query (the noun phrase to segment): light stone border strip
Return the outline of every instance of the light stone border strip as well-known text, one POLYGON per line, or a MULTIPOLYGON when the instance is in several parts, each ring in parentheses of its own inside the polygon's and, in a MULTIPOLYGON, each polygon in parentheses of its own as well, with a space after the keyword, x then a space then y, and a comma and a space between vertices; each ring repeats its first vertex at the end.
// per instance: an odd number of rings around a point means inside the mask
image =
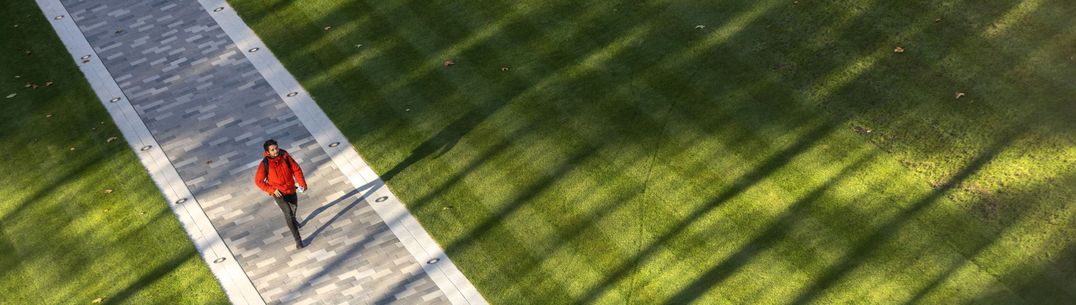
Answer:
POLYGON ((284 101, 332 160, 355 187, 360 188, 369 184, 377 191, 370 198, 388 197, 384 202, 371 201, 371 206, 420 265, 453 304, 489 304, 446 255, 443 250, 413 216, 406 207, 387 187, 377 174, 371 169, 341 132, 254 32, 241 19, 225 0, 197 0, 221 27, 264 78, 284 101), (260 48, 255 52, 248 52, 253 48, 260 48), (291 92, 298 93, 289 97, 291 92))
POLYGON ((145 168, 176 216, 185 231, 232 303, 237 304, 266 304, 213 225, 145 125, 118 85, 91 46, 66 9, 59 0, 35 0, 38 6, 47 18, 90 85, 113 119, 127 142, 145 168), (89 62, 83 63, 83 56, 88 56, 89 62), (120 98, 115 102, 111 102, 115 98, 120 98))

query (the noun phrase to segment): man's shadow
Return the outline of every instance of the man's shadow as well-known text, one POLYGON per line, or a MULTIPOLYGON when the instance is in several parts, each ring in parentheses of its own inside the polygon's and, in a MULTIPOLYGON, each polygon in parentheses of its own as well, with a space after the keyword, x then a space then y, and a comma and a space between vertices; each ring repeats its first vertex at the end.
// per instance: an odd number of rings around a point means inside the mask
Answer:
POLYGON ((312 233, 305 238, 304 244, 310 244, 312 241, 332 224, 355 207, 377 191, 384 185, 384 180, 378 179, 353 190, 328 203, 321 206, 313 211, 300 223, 300 227, 304 226, 324 211, 340 203, 345 201, 355 195, 367 191, 352 202, 327 221, 325 222, 312 233))

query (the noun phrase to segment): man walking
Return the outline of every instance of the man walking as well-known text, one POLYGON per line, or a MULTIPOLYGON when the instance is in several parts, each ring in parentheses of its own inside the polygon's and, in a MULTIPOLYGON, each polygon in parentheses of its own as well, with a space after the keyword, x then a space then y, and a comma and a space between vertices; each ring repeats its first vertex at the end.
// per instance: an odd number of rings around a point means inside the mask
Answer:
POLYGON ((295 217, 297 206, 296 184, 301 192, 308 188, 301 168, 297 163, 285 150, 279 149, 277 142, 271 139, 263 143, 264 157, 255 174, 254 182, 260 189, 272 196, 284 214, 287 224, 295 240, 297 249, 304 247, 299 231, 299 225, 295 217))

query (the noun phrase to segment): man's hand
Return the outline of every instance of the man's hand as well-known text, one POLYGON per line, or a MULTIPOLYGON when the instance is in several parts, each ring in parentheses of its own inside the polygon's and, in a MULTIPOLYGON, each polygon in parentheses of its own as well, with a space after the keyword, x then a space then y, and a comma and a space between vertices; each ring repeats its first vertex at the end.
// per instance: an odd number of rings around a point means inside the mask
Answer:
POLYGON ((281 197, 282 195, 282 193, 278 190, 274 190, 273 196, 276 197, 281 197))

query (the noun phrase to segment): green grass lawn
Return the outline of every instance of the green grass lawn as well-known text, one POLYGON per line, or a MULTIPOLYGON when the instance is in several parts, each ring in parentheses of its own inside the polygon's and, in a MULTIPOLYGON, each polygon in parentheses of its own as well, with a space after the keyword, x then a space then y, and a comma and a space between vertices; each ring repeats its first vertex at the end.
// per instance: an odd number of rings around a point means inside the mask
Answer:
POLYGON ((496 304, 642 304, 723 303, 770 304, 901 303, 1063 304, 1076 299, 1076 23, 1076 2, 1060 0, 996 1, 512 1, 230 0, 232 4, 399 195, 487 299, 496 304))
POLYGON ((229 302, 219 285, 179 225, 174 215, 90 88, 44 16, 32 0, 0 2, 0 131, 0 171, 5 175, 0 187, 0 304, 90 304, 101 297, 105 304, 219 304, 229 302))

